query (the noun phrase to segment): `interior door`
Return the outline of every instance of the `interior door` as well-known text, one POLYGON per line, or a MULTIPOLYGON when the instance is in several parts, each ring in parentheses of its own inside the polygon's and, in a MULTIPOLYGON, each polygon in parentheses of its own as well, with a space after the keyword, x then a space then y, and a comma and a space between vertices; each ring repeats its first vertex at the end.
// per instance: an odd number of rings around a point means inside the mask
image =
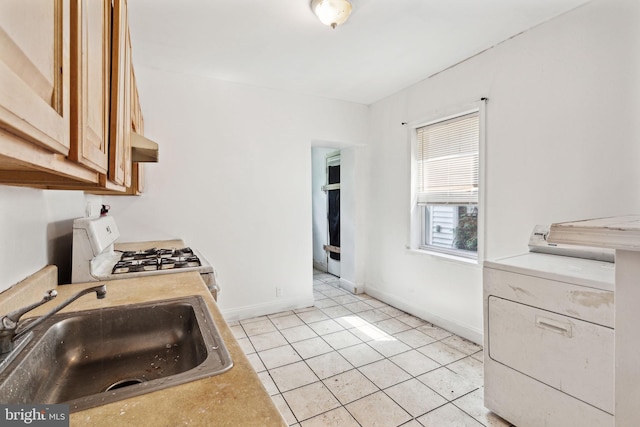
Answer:
POLYGON ((327 178, 327 184, 324 189, 327 194, 327 218, 328 228, 327 232, 328 236, 328 245, 324 245, 327 253, 327 267, 329 273, 339 277, 340 275, 340 152, 328 155, 326 160, 327 178))

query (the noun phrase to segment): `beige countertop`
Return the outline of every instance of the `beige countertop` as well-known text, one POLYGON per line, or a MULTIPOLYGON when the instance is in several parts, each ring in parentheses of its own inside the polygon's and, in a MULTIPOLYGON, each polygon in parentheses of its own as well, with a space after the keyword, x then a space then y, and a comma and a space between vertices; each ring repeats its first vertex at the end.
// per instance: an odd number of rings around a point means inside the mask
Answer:
MULTIPOLYGON (((200 295, 204 298, 234 363, 233 367, 226 373, 74 413, 70 415, 70 426, 111 426, 120 425, 143 426, 176 426, 180 425, 199 426, 287 426, 223 318, 214 300, 197 272, 187 272, 143 277, 139 278, 107 281, 107 298, 100 300, 87 295, 77 300, 60 312, 67 312, 122 305, 194 295, 200 295)), ((42 277, 55 275, 55 267, 52 272, 45 269, 35 275, 36 284, 27 291, 19 288, 10 290, 0 295, 0 309, 5 310, 16 302, 33 297, 24 294, 34 294, 32 302, 40 298, 42 289, 51 285, 42 277), (12 301, 8 302, 6 297, 11 297, 12 301)), ((57 286, 59 297, 32 311, 29 316, 43 314, 81 289, 98 284, 93 283, 57 286)))

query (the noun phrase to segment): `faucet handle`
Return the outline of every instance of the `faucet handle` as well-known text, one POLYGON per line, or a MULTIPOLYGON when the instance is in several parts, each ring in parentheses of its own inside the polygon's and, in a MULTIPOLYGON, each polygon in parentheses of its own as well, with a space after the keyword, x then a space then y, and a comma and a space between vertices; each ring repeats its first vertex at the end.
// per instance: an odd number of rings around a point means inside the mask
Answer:
MULTIPOLYGON (((42 299, 42 300, 22 308, 20 308, 9 313, 2 319, 3 323, 8 321, 16 324, 22 316, 26 313, 55 298, 58 294, 54 288, 50 290, 46 291, 42 299)), ((4 326, 9 326, 5 324, 4 326)))

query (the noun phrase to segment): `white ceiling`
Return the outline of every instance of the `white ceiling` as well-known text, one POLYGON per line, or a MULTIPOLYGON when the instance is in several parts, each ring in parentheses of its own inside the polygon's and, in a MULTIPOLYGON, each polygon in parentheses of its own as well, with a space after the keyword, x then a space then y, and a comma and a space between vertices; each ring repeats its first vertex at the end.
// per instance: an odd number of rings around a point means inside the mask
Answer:
POLYGON ((519 33, 589 1, 585 0, 352 0, 353 12, 348 22, 334 30, 321 24, 310 9, 310 0, 128 0, 135 65, 170 71, 202 75, 239 83, 366 104, 370 104, 449 67, 519 33))

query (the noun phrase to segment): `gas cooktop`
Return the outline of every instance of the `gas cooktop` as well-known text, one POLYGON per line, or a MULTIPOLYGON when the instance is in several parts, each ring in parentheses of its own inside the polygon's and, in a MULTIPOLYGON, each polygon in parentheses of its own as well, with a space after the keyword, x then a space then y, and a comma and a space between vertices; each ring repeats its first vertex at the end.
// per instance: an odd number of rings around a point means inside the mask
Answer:
POLYGON ((179 269, 189 267, 198 267, 202 265, 201 261, 191 248, 187 247, 178 249, 162 249, 154 248, 138 251, 128 251, 122 252, 120 259, 113 267, 112 274, 130 273, 137 272, 159 270, 179 269))

